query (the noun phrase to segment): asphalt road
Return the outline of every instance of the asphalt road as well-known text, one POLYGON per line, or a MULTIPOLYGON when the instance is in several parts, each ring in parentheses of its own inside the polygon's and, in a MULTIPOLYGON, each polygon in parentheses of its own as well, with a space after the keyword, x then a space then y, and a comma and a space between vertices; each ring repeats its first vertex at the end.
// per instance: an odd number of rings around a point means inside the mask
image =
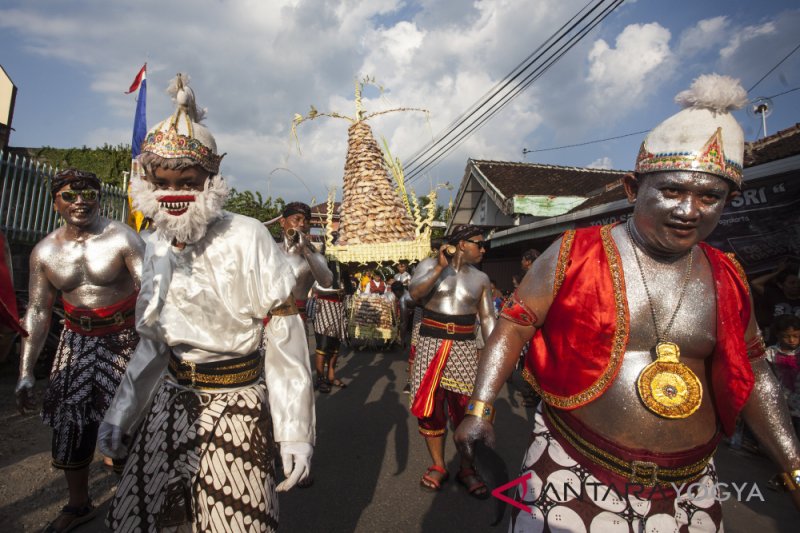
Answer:
MULTIPOLYGON (((317 396, 317 443, 313 464, 314 486, 280 494, 281 532, 477 532, 508 531, 509 507, 493 498, 485 501, 473 500, 455 480, 458 464, 454 444, 448 439, 446 454, 451 478, 437 494, 421 490, 418 480, 431 461, 408 408, 408 396, 401 392, 406 379, 404 354, 397 352, 357 351, 343 357, 337 375, 350 386, 317 396), (499 525, 491 526, 501 516, 499 525)), ((0 526, 3 531, 38 531, 58 512, 66 493, 62 474, 49 466, 49 431, 35 415, 18 416, 13 407, 14 366, 8 363, 0 366, 0 526)), ((723 503, 726 531, 736 533, 766 533, 795 531, 799 514, 786 496, 766 489, 766 482, 775 470, 765 458, 746 454, 736 454, 721 445, 716 460, 721 482, 749 483, 743 495, 748 496, 754 482, 758 483, 765 502, 755 497, 748 502, 737 502, 733 486, 730 499, 723 503)), ((496 401, 498 446, 494 452, 483 451, 478 468, 491 488, 516 477, 529 437, 533 410, 522 406, 517 375, 496 401)), ((92 497, 106 508, 116 479, 99 465, 99 460, 92 465, 92 497)), ((89 533, 105 531, 100 517, 74 531, 89 533)), ((40 390, 47 384, 41 379, 36 386, 40 390)))

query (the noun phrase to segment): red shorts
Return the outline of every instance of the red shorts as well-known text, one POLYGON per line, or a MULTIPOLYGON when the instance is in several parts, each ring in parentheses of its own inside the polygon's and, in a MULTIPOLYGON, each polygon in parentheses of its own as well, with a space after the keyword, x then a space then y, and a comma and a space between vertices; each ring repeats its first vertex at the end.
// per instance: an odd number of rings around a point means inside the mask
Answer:
POLYGON ((445 412, 445 403, 446 403, 453 430, 457 428, 465 416, 465 410, 471 397, 465 395, 438 387, 434 395, 434 400, 433 411, 430 417, 422 418, 418 418, 418 423, 419 431, 422 436, 427 438, 436 437, 444 435, 446 430, 447 416, 445 412))

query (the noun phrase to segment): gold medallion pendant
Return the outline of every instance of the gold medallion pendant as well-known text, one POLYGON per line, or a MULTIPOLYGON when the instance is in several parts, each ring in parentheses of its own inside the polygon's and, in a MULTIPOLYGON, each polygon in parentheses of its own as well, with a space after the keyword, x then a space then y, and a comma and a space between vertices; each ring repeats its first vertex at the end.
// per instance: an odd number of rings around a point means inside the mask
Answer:
POLYGON ((703 392, 700 381, 691 369, 679 361, 680 353, 679 347, 675 344, 670 342, 659 342, 656 347, 657 360, 644 367, 637 380, 637 384, 639 395, 647 409, 660 416, 667 418, 686 418, 695 412, 700 406, 703 392))

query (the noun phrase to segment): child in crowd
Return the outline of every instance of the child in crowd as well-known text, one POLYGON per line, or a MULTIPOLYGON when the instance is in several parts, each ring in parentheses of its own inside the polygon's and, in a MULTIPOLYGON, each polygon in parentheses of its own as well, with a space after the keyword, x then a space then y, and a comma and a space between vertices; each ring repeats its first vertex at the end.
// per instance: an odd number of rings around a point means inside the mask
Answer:
POLYGON ((767 359, 783 390, 796 432, 800 437, 800 318, 794 315, 785 314, 774 318, 772 328, 778 343, 767 348, 767 359))

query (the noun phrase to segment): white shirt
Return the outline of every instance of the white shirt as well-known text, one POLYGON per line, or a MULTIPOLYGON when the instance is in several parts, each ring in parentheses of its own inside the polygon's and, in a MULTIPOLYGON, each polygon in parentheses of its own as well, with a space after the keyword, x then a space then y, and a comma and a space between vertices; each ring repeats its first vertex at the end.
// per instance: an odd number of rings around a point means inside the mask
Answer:
MULTIPOLYGON (((105 420, 121 427, 129 435, 143 417, 167 367, 170 351, 180 360, 199 362, 217 361, 249 355, 258 349, 262 332, 262 318, 288 298, 296 281, 296 274, 268 231, 255 219, 225 212, 222 218, 211 224, 206 235, 199 241, 180 250, 153 234, 147 237, 141 287, 136 308, 136 326, 141 338, 105 420)), ((288 440, 313 442, 313 406, 300 405, 284 395, 270 395, 270 407, 275 427, 291 424, 289 431, 276 432, 276 441, 288 440)), ((265 361, 265 379, 268 386, 289 381, 296 384, 298 389, 311 388, 310 375, 302 370, 309 364, 286 352, 278 352, 278 359, 265 361)))

